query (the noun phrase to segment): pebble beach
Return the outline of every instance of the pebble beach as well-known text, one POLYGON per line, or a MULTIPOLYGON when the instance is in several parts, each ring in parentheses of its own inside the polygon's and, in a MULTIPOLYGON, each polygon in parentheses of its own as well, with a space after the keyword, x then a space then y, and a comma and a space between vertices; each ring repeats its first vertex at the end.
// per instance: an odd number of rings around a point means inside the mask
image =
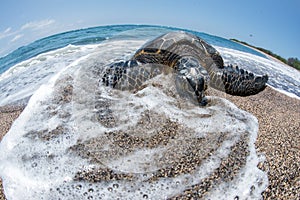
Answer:
MULTIPOLYGON (((0 107, 0 141, 2 140, 3 136, 7 133, 11 126, 13 122, 21 113, 24 108, 21 106, 3 106, 5 107, 0 107)), ((3 191, 3 188, 1 178, 0 181, 0 200, 4 200, 6 199, 3 191)))
POLYGON ((260 169, 267 171, 269 180, 269 185, 263 194, 263 199, 300 199, 300 145, 300 102, 298 99, 289 97, 269 87, 267 87, 264 91, 256 95, 244 98, 232 96, 220 93, 215 95, 221 95, 235 104, 240 108, 255 115, 259 122, 259 128, 258 137, 256 141, 256 149, 259 153, 263 153, 266 157, 266 162, 259 165, 260 169))
MULTIPOLYGON (((208 90, 209 95, 222 97, 227 99, 234 103, 239 108, 251 113, 256 116, 259 122, 259 130, 258 137, 256 141, 256 148, 257 152, 265 155, 267 161, 259 164, 259 168, 267 172, 269 180, 269 185, 262 195, 264 199, 300 199, 300 145, 300 136, 299 132, 300 128, 300 100, 286 96, 269 87, 267 87, 264 91, 254 96, 246 97, 235 97, 210 89, 208 90)), ((0 141, 9 129, 14 120, 19 116, 23 108, 19 106, 7 106, 3 107, 0 107, 0 141)), ((6 199, 4 195, 1 181, 0 184, 0 200, 6 199)))

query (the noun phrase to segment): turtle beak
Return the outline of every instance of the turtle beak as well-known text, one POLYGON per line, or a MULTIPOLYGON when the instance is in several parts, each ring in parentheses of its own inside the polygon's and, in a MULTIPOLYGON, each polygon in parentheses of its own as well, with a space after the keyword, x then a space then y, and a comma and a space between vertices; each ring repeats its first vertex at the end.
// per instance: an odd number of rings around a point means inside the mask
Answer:
POLYGON ((199 105, 202 106, 206 106, 208 102, 207 98, 205 97, 200 100, 202 101, 199 101, 199 105))

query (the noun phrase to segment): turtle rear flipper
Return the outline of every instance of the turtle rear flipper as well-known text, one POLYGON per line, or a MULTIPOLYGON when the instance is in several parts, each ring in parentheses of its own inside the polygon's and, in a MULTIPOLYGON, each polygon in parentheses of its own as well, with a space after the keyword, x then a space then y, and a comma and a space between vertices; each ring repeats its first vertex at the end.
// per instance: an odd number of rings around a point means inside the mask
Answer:
POLYGON ((254 95, 262 91, 266 88, 266 84, 268 80, 268 76, 267 75, 259 76, 255 75, 237 67, 232 67, 231 65, 223 68, 221 72, 219 74, 219 81, 214 82, 213 80, 212 82, 212 86, 229 94, 237 96, 247 96, 254 95))

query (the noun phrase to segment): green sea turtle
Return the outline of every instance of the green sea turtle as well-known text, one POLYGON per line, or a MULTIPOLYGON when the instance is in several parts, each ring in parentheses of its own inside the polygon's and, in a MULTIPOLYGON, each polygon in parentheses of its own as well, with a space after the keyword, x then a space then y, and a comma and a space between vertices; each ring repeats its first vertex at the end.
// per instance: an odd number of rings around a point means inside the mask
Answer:
POLYGON ((132 90, 141 87, 145 81, 164 72, 170 68, 176 73, 175 85, 180 94, 196 97, 199 104, 203 106, 207 104, 207 100, 204 93, 208 85, 212 87, 232 95, 243 96, 247 96, 256 94, 263 90, 266 86, 268 79, 268 75, 258 76, 232 65, 224 66, 222 58, 217 50, 202 39, 192 34, 181 31, 176 31, 162 35, 148 42, 138 50, 135 53, 129 61, 123 61, 112 64, 106 69, 102 79, 104 85, 123 90, 132 90))

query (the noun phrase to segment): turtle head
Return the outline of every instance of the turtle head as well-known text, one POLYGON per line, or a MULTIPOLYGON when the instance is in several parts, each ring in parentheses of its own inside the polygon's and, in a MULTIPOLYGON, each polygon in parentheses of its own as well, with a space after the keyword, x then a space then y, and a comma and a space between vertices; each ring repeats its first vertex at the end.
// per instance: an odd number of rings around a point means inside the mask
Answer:
POLYGON ((189 77, 180 75, 176 75, 175 83, 178 94, 182 97, 190 100, 194 103, 199 105, 201 106, 205 106, 207 103, 207 99, 205 96, 205 91, 207 87, 207 83, 206 83, 204 78, 202 77, 200 77, 196 79, 192 77, 189 77))
POLYGON ((206 70, 197 60, 192 57, 182 57, 177 64, 176 69, 178 70, 178 74, 176 80, 176 84, 177 90, 181 96, 186 96, 190 99, 196 100, 196 101, 200 106, 204 106, 207 104, 207 100, 205 97, 205 91, 209 82, 209 76, 206 70))
POLYGON ((193 90, 196 97, 197 101, 198 102, 200 106, 205 106, 207 104, 207 100, 204 93, 207 88, 207 83, 206 85, 205 81, 203 77, 200 77, 196 79, 191 78, 187 77, 186 78, 187 80, 192 89, 193 90))

